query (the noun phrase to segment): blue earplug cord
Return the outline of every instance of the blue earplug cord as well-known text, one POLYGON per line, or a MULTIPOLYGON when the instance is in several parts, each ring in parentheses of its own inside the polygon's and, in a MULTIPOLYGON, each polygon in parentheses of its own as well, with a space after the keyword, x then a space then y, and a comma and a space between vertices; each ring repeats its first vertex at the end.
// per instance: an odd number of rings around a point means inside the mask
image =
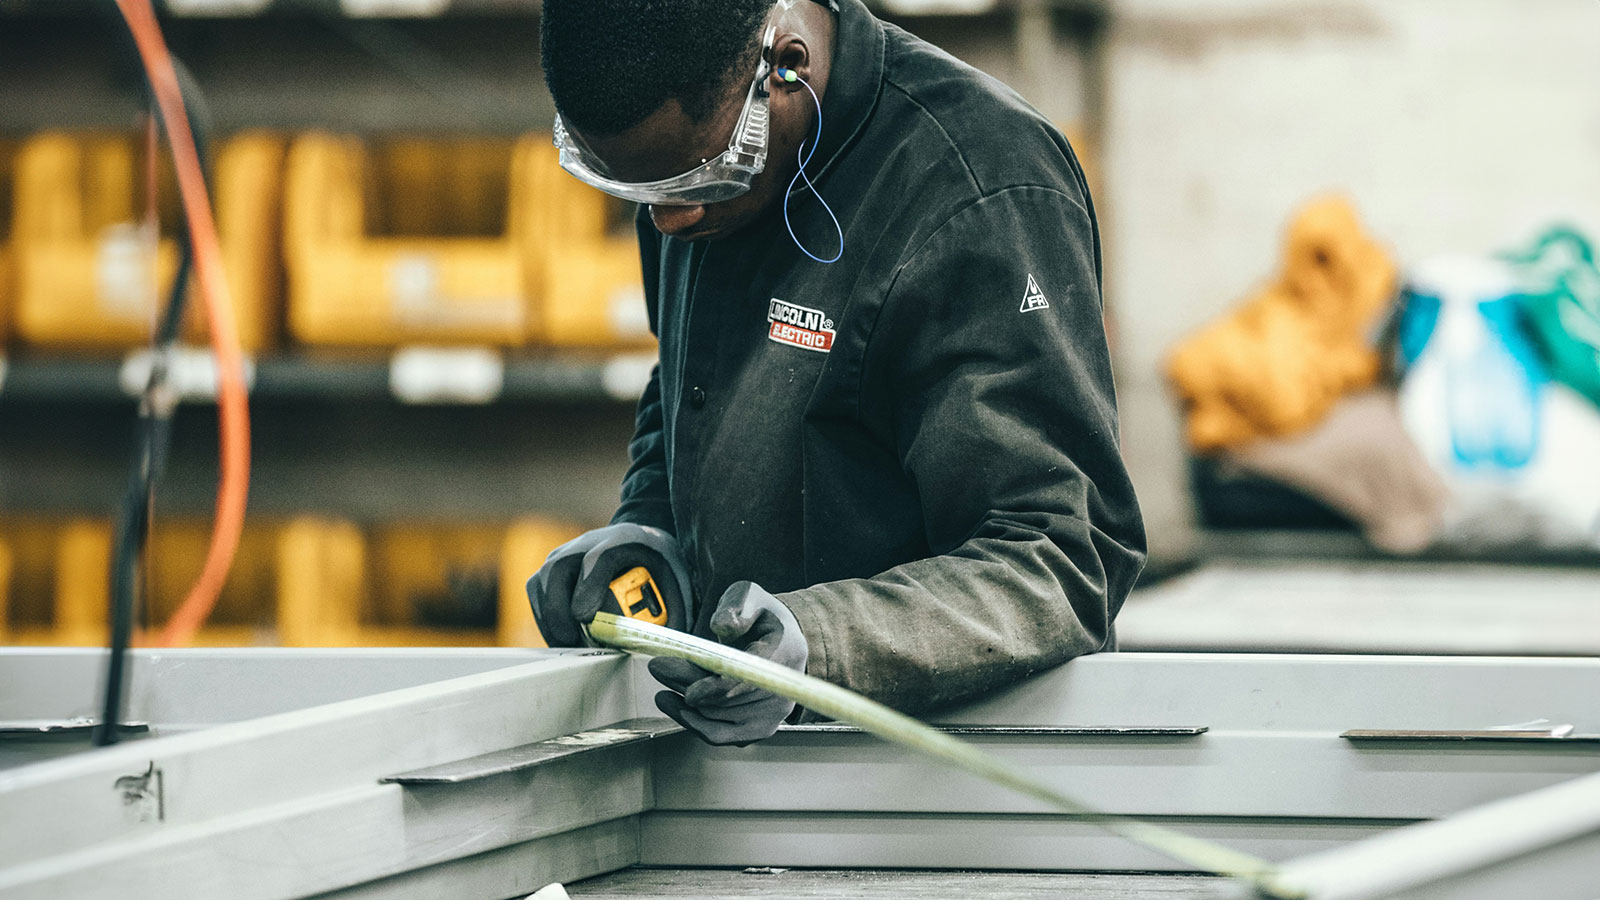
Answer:
POLYGON ((800 78, 794 70, 780 66, 776 71, 780 78, 787 83, 798 83, 804 86, 813 99, 817 110, 816 132, 808 150, 805 142, 802 143, 797 154, 799 169, 789 185, 783 203, 783 213, 786 226, 797 247, 806 255, 819 263, 832 264, 842 257, 844 239, 841 226, 832 210, 817 190, 805 170, 820 141, 822 129, 822 109, 818 95, 804 79, 800 78), (833 223, 839 238, 839 248, 832 258, 824 259, 814 254, 801 243, 794 230, 789 214, 789 200, 797 193, 796 182, 805 181, 805 187, 816 196, 833 223))

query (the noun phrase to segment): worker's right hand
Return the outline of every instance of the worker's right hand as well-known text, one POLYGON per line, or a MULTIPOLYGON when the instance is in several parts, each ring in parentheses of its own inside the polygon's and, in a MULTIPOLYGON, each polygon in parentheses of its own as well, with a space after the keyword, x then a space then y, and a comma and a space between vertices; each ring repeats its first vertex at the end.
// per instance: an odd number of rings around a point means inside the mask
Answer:
POLYGON ((667 615, 666 627, 689 631, 693 624, 693 600, 688 565, 675 538, 661 529, 633 524, 617 524, 590 531, 554 550, 526 585, 534 617, 547 644, 553 647, 584 646, 582 626, 591 621, 597 611, 622 612, 610 588, 611 582, 635 567, 643 567, 651 573, 667 615))

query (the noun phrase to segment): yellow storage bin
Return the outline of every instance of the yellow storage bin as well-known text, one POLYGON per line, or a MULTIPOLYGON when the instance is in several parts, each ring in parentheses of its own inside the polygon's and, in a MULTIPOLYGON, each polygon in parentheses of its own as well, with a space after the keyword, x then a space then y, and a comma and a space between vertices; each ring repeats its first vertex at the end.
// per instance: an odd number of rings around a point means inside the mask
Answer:
POLYGON ((74 520, 63 525, 57 535, 53 564, 53 632, 41 637, 40 643, 74 645, 104 645, 108 638, 109 571, 112 555, 112 526, 107 522, 96 520, 74 520))
POLYGON ((540 206, 537 222, 542 278, 537 290, 533 337, 536 343, 557 347, 636 349, 651 347, 655 339, 649 332, 633 216, 635 207, 601 193, 569 175, 553 161, 532 174, 536 194, 547 201, 540 206))
MULTIPOLYGON (((2 535, 12 549, 11 604, 7 641, 21 644, 102 645, 107 641, 113 526, 101 518, 17 523, 6 528, 2 535)), ((282 580, 276 548, 283 525, 251 522, 245 529, 235 561, 215 609, 193 643, 205 646, 238 646, 274 643, 276 639, 274 609, 282 580)), ((151 537, 144 584, 149 611, 135 622, 160 628, 183 601, 203 565, 210 538, 210 521, 196 520, 158 521, 151 537)))
MULTIPOLYGON (((156 235, 144 222, 146 209, 141 142, 133 136, 51 133, 34 136, 23 145, 16 159, 12 240, 16 275, 15 326, 19 338, 35 345, 70 348, 126 348, 145 343, 176 268, 178 253, 173 239, 156 235)), ((270 135, 248 132, 225 142, 217 153, 213 172, 214 202, 231 297, 243 346, 252 353, 265 348, 276 337, 280 289, 279 216, 284 141, 270 135)), ((179 206, 170 164, 158 166, 160 219, 169 227, 178 222, 179 206)), ((186 339, 205 343, 203 316, 197 312, 186 323, 186 339)), ((197 295, 191 293, 191 309, 202 306, 197 295)))
POLYGON ((363 532, 349 523, 300 520, 285 529, 279 543, 279 633, 285 646, 544 646, 527 604, 524 584, 553 549, 582 532, 576 526, 530 517, 509 525, 476 523, 390 523, 363 532))
POLYGON ((566 523, 528 517, 513 523, 507 530, 502 544, 499 579, 499 611, 497 625, 498 642, 501 646, 518 647, 544 647, 548 645, 534 621, 526 592, 526 582, 542 565, 553 550, 580 535, 584 529, 566 523))
POLYGON ((369 641, 389 643, 388 630, 395 629, 394 638, 401 643, 494 645, 494 624, 498 610, 499 562, 504 525, 464 524, 387 524, 372 532, 371 583, 373 587, 366 615, 372 624, 369 641))
MULTIPOLYGON (((349 521, 304 515, 287 521, 249 523, 216 609, 193 642, 202 646, 282 645, 287 646, 544 646, 527 604, 524 584, 552 550, 581 533, 577 526, 531 517, 510 524, 385 525, 366 532, 349 521), (468 620, 450 624, 452 615, 468 620)), ((11 521, 0 527, 0 643, 99 646, 107 642, 112 525, 103 519, 11 521)), ((150 625, 160 628, 183 600, 203 564, 209 541, 209 521, 157 521, 145 577, 150 625)))
POLYGON ((9 544, 0 537, 0 645, 9 642, 12 629, 12 619, 10 607, 10 596, 14 563, 9 544))
POLYGON ((12 283, 14 266, 8 244, 0 238, 0 345, 9 339, 11 329, 12 309, 11 305, 12 283))
POLYGON ((280 533, 276 548, 278 569, 277 620, 279 642, 285 646, 352 646, 360 644, 360 615, 366 590, 366 541, 360 530, 353 523, 304 516, 289 523, 280 533))
MULTIPOLYGON (((289 142, 283 136, 264 132, 247 132, 236 135, 222 144, 216 159, 213 176, 215 210, 224 264, 241 345, 247 353, 258 353, 276 346, 281 339, 283 315, 283 254, 282 250, 283 172, 289 142)), ((209 344, 203 303, 195 292, 189 300, 195 314, 186 333, 196 343, 209 344)))
MULTIPOLYGON (((94 644, 102 641, 105 630, 104 602, 96 609, 62 609, 58 601, 63 572, 95 566, 94 547, 85 544, 80 534, 72 540, 72 526, 92 526, 89 522, 73 523, 50 519, 9 517, 0 528, 0 604, 0 643, 19 645, 52 644, 94 644)), ((73 578, 64 579, 70 585, 73 578)))
MULTIPOLYGON (((216 646, 238 646, 275 643, 275 601, 278 579, 276 544, 282 523, 255 521, 246 525, 222 591, 203 629, 195 637, 194 644, 216 646)), ((209 550, 212 521, 195 519, 178 521, 157 520, 150 538, 149 565, 145 575, 150 624, 157 629, 167 623, 185 598, 201 572, 209 550)))
POLYGON ((554 156, 534 138, 514 142, 479 139, 440 141, 404 140, 366 144, 354 137, 318 133, 299 137, 291 148, 287 168, 285 203, 286 258, 289 275, 289 326, 298 341, 334 346, 369 347, 414 343, 522 345, 529 331, 529 287, 537 283, 532 220, 535 210, 527 179, 516 174, 554 156))
POLYGON ((501 237, 507 230, 511 172, 514 161, 514 143, 505 139, 462 139, 446 141, 401 137, 368 147, 369 171, 366 200, 368 232, 381 235, 501 237))
POLYGON ((14 266, 11 249, 11 229, 13 213, 13 201, 14 159, 18 145, 12 141, 0 140, 0 343, 9 338, 12 324, 12 307, 14 291, 14 266))
POLYGON ((605 238, 592 243, 574 244, 547 260, 547 278, 539 322, 541 342, 549 346, 630 349, 644 349, 653 345, 642 282, 639 249, 634 238, 605 238))

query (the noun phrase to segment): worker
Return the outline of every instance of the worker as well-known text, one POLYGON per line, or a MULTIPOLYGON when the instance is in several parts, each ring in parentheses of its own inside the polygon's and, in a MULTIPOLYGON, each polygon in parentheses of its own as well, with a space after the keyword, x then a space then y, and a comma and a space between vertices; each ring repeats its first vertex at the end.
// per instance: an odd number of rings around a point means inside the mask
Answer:
MULTIPOLYGON (((1144 562, 1142 518, 1119 449, 1117 414, 1102 316, 1100 242, 1088 188, 1072 149, 1059 130, 1002 84, 872 15, 859 0, 543 0, 542 55, 563 169, 593 186, 642 205, 636 221, 650 325, 659 339, 660 359, 640 402, 620 504, 612 523, 556 549, 527 585, 536 621, 551 646, 580 645, 595 610, 617 606, 609 583, 640 565, 654 576, 665 623, 755 653, 914 714, 961 702, 1114 643, 1113 620, 1144 562)), ((668 689, 655 698, 662 711, 713 744, 749 744, 806 715, 785 699, 664 657, 648 668, 668 689)))

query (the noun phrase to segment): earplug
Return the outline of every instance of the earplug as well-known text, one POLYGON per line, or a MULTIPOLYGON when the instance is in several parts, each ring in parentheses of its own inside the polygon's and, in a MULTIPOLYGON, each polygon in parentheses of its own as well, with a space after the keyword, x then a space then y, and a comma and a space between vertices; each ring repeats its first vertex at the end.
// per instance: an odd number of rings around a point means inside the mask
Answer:
POLYGON ((784 67, 777 67, 776 72, 782 80, 789 83, 793 83, 799 80, 799 77, 794 70, 784 67))

